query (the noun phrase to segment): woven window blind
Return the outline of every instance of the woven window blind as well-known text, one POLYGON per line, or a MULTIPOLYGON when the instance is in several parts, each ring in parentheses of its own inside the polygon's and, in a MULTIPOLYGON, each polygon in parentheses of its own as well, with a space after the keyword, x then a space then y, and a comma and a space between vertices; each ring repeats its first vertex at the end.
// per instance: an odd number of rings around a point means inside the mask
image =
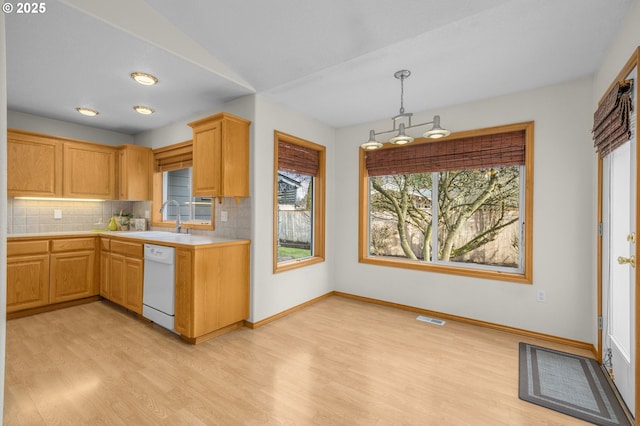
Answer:
POLYGON ((169 147, 154 150, 154 168, 156 172, 164 172, 188 168, 193 166, 192 156, 192 143, 190 141, 169 146, 169 147))
POLYGON ((366 167, 370 176, 390 175, 471 169, 525 165, 525 151, 526 141, 524 129, 511 132, 423 143, 395 148, 366 152, 366 167))
POLYGON ((631 138, 630 116, 633 109, 631 95, 631 90, 633 86, 633 80, 624 80, 616 83, 603 100, 594 114, 593 138, 596 151, 600 152, 601 156, 605 156, 631 138))
POLYGON ((318 151, 292 143, 279 140, 278 143, 278 170, 292 173, 296 173, 311 176, 316 176, 319 168, 319 160, 318 151))

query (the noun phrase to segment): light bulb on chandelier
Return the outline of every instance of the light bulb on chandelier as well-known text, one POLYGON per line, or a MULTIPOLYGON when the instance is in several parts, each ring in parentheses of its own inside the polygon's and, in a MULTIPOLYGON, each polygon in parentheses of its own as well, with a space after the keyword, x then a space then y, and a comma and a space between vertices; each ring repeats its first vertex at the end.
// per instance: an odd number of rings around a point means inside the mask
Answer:
POLYGON ((376 132, 375 130, 370 130, 369 135, 369 140, 361 145, 361 148, 367 150, 374 150, 384 147, 383 143, 376 140, 376 136, 382 134, 396 132, 396 135, 389 140, 390 143, 398 145, 408 144, 414 141, 414 138, 406 134, 406 130, 431 124, 433 126, 423 134, 424 138, 437 139, 448 136, 451 132, 441 127, 439 115, 434 116, 433 121, 412 125, 411 121, 413 113, 406 113, 403 105, 404 89, 404 80, 408 78, 412 73, 408 70, 401 70, 394 73, 394 77, 400 80, 401 84, 401 101, 399 114, 393 117, 393 129, 389 130, 376 132), (404 122, 398 123, 398 128, 396 125, 398 120, 405 120, 406 124, 404 122))

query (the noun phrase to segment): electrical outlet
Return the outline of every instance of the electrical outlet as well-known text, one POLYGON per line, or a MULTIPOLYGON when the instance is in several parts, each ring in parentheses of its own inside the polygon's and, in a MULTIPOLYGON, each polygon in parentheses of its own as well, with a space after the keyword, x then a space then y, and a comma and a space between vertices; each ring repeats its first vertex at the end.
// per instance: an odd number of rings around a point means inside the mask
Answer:
POLYGON ((546 302, 546 294, 544 290, 538 290, 536 296, 536 301, 539 302, 543 303, 546 302))
POLYGON ((62 219, 62 210, 60 209, 54 209, 53 214, 53 218, 56 219, 62 219))
POLYGON ((145 210, 144 214, 144 218, 146 219, 150 219, 150 214, 149 210, 145 210))
POLYGON ((228 212, 226 211, 221 211, 221 218, 220 218, 222 222, 227 222, 228 220, 228 212))

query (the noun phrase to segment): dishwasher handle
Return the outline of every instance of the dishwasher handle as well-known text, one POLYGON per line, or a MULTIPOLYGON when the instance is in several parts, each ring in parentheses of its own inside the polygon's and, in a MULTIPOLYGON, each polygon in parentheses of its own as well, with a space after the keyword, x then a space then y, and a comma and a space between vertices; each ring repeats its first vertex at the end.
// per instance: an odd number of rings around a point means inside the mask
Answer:
POLYGON ((149 244, 144 244, 144 256, 145 262, 153 262, 165 264, 174 264, 175 254, 175 248, 165 246, 149 244))

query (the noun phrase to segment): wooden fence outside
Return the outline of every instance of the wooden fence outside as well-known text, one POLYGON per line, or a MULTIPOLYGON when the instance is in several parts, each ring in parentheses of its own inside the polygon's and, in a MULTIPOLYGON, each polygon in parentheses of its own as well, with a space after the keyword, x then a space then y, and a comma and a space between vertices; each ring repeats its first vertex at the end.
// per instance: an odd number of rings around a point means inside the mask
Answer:
POLYGON ((311 213, 307 210, 279 210, 278 231, 279 238, 281 245, 304 246, 309 246, 311 243, 311 213))

